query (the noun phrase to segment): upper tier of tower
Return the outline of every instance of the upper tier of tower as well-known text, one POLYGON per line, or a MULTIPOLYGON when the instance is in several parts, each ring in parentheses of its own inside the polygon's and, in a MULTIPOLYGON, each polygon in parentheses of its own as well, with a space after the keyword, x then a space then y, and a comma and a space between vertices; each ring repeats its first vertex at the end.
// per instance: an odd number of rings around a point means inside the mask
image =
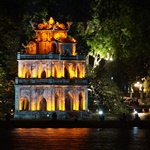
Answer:
POLYGON ((76 40, 73 38, 69 38, 68 36, 68 32, 72 23, 73 22, 66 22, 67 25, 60 23, 54 21, 52 17, 50 17, 50 19, 46 22, 47 21, 43 21, 43 23, 39 23, 39 24, 35 26, 32 22, 32 26, 35 32, 35 38, 29 41, 27 45, 23 47, 25 48, 25 54, 47 54, 49 53, 70 55, 75 56, 76 54, 76 40))

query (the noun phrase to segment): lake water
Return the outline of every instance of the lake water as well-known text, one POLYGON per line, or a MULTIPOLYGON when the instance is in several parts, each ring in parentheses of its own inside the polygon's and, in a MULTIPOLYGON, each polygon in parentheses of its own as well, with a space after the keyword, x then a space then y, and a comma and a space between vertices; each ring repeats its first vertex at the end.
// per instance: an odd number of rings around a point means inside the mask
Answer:
POLYGON ((59 128, 26 128, 6 129, 0 128, 0 149, 3 150, 149 150, 150 148, 150 129, 148 128, 142 128, 134 127, 132 128, 102 128, 104 129, 97 128, 99 129, 93 128, 59 128))

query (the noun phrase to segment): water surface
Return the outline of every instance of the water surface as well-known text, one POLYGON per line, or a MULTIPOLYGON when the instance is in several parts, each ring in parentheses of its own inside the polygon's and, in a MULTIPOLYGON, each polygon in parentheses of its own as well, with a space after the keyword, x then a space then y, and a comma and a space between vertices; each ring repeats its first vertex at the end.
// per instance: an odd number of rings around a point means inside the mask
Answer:
POLYGON ((3 150, 98 150, 96 149, 103 150, 149 150, 150 142, 150 129, 148 128, 144 129, 136 127, 132 127, 134 128, 102 128, 104 129, 98 128, 99 129, 93 128, 58 128, 27 128, 5 129, 0 128, 0 144, 1 148, 3 145, 3 150))

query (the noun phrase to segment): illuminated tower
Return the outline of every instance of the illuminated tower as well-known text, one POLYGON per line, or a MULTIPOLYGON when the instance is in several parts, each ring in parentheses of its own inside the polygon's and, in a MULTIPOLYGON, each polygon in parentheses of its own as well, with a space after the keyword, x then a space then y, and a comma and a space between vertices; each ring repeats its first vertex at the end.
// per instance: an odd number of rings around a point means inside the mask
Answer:
POLYGON ((52 17, 47 22, 41 23, 36 26, 34 30, 36 34, 36 38, 30 40, 26 46, 24 46, 26 52, 20 53, 19 51, 17 55, 18 67, 18 76, 15 80, 15 111, 14 118, 33 118, 50 117, 55 110, 59 118, 64 118, 69 115, 74 113, 81 117, 87 112, 88 108, 88 90, 87 92, 88 82, 85 76, 85 55, 76 53, 76 41, 72 38, 68 38, 68 32, 72 23, 67 21, 67 25, 55 23, 52 17))

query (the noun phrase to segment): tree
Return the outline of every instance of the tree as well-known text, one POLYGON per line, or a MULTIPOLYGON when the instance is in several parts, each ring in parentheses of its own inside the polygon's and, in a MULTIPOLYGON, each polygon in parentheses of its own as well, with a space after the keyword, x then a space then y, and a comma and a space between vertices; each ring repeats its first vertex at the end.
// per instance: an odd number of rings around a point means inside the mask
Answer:
MULTIPOLYGON (((91 7, 92 19, 85 22, 78 22, 78 31, 85 41, 89 48, 88 54, 94 58, 93 68, 100 64, 101 60, 107 58, 107 54, 110 58, 113 54, 113 66, 112 70, 114 78, 114 80, 121 89, 123 90, 125 86, 133 82, 138 75, 142 77, 147 75, 147 69, 149 65, 149 53, 150 53, 148 41, 145 37, 145 32, 148 36, 149 28, 147 22, 149 22, 148 12, 149 12, 148 6, 148 2, 144 1, 138 1, 137 5, 135 0, 134 2, 124 0, 120 2, 116 1, 105 1, 103 0, 101 1, 96 0, 91 2, 91 7), (139 23, 140 18, 143 21, 139 23)), ((149 39, 149 36, 146 37, 149 39)))
MULTIPOLYGON (((93 98, 94 103, 92 105, 93 110, 94 108, 99 110, 102 109, 106 111, 107 112, 118 113, 127 112, 125 104, 123 104, 122 100, 123 94, 114 81, 110 77, 110 76, 106 70, 106 69, 103 65, 103 67, 98 66, 100 67, 96 67, 94 72, 97 72, 95 73, 96 75, 92 78, 94 79, 89 81, 91 81, 89 87, 90 85, 91 93, 93 94, 94 100, 93 98)), ((105 63, 104 65, 106 65, 105 63)), ((91 78, 91 75, 90 76, 91 78)))
POLYGON ((124 5, 119 4, 119 8, 115 6, 119 3, 113 1, 109 2, 99 1, 95 0, 92 4, 92 12, 93 14, 92 19, 86 22, 80 22, 78 25, 78 30, 85 39, 88 46, 90 47, 89 54, 90 55, 94 57, 94 68, 98 65, 101 60, 102 59, 106 58, 108 54, 113 55, 111 54, 115 55, 116 47, 115 42, 119 39, 118 43, 116 44, 120 44, 120 48, 125 47, 127 41, 130 37, 131 36, 128 28, 127 29, 127 24, 131 24, 131 20, 127 14, 129 12, 128 8, 124 9, 122 9, 124 5), (111 10, 115 7, 116 11, 111 10), (127 15, 126 16, 126 17, 123 16, 127 15))
POLYGON ((9 80, 7 79, 7 75, 3 69, 4 68, 0 66, 0 112, 4 114, 4 113, 8 112, 11 108, 12 107, 13 109, 14 103, 14 82, 13 80, 9 80))
POLYGON ((149 74, 145 79, 144 83, 143 84, 144 90, 146 94, 146 98, 150 98, 150 71, 149 69, 149 74))
POLYGON ((6 17, 0 16, 0 27, 1 25, 0 32, 2 36, 1 35, 0 50, 0 79, 1 83, 0 88, 0 94, 1 92, 0 98, 2 106, 3 110, 2 108, 3 113, 9 110, 9 106, 14 103, 14 79, 17 75, 17 62, 16 60, 17 56, 17 52, 20 47, 20 42, 19 44, 20 38, 20 30, 15 22, 13 22, 10 18, 6 17))

